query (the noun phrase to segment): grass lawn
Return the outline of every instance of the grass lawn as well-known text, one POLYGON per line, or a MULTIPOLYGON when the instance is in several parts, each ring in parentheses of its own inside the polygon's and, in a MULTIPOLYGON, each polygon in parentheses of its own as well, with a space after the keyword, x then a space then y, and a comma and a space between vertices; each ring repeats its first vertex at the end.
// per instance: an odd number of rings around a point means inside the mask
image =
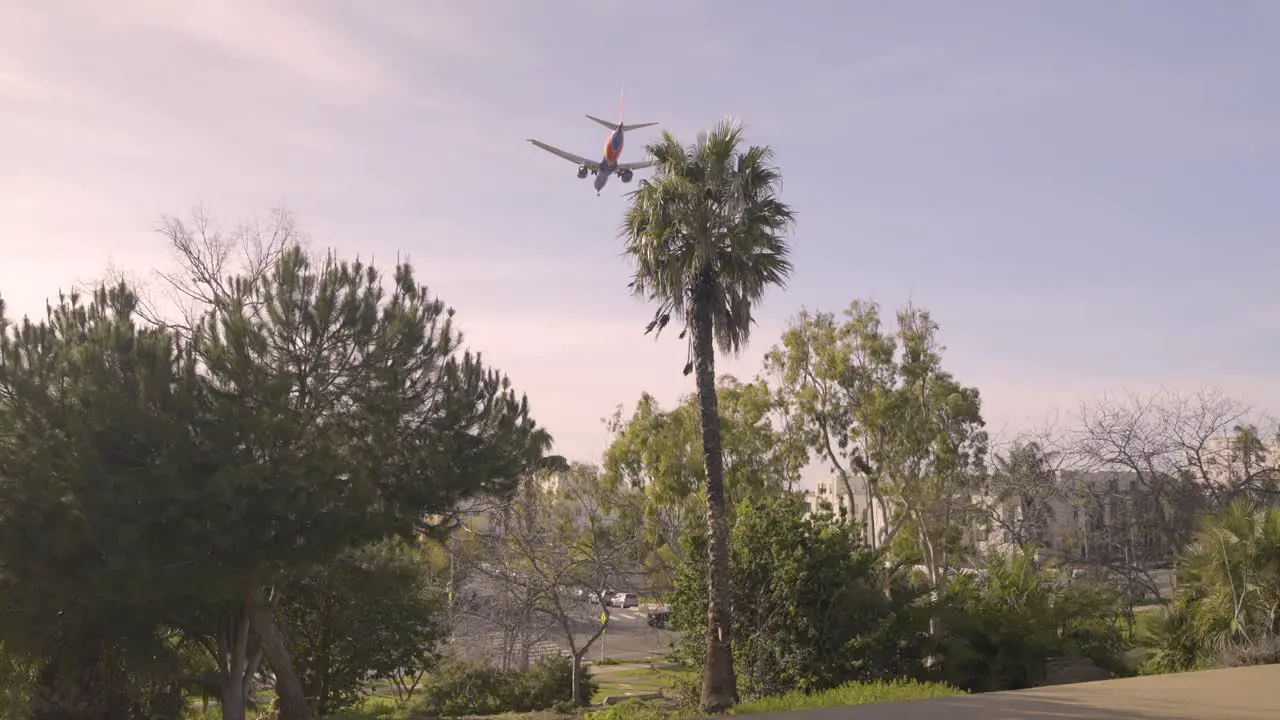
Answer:
POLYGON ((373 720, 377 719, 386 720, 403 717, 403 711, 396 706, 394 699, 389 696, 375 693, 366 697, 357 707, 343 710, 325 716, 326 720, 373 720))
POLYGON ((853 683, 824 692, 808 695, 796 692, 740 704, 733 708, 733 714, 777 713, 820 708, 849 706, 888 702, 956 696, 967 694, 962 691, 943 684, 911 681, 893 681, 870 683, 853 683))
MULTIPOLYGON (((732 709, 735 715, 786 712, 800 710, 952 696, 965 694, 946 685, 911 681, 895 681, 863 684, 855 683, 828 691, 809 695, 797 692, 741 704, 732 709)), ((670 665, 654 667, 633 664, 603 667, 593 672, 599 687, 592 701, 599 704, 605 697, 669 692, 681 675, 670 665)), ((623 704, 588 712, 587 717, 605 720, 674 720, 682 716, 697 717, 696 713, 678 711, 668 703, 631 701, 623 704)), ((418 720, 396 707, 394 699, 387 695, 375 694, 368 697, 360 706, 328 715, 325 720, 418 720)), ((493 716, 494 720, 567 720, 574 717, 553 712, 534 712, 493 716)), ((211 706, 209 716, 190 715, 191 719, 210 720, 221 717, 215 706, 211 706)))
POLYGON ((591 675, 597 684, 597 689, 592 698, 592 703, 601 703, 606 697, 632 695, 641 695, 661 692, 672 688, 677 674, 672 670, 658 665, 656 670, 647 665, 613 665, 593 667, 591 675))
MULTIPOLYGON (((854 683, 825 692, 808 695, 797 692, 741 704, 732 709, 733 715, 788 712, 802 710, 956 696, 966 693, 942 684, 905 681, 858 684, 854 683)), ((584 720, 673 720, 701 717, 699 713, 664 706, 660 703, 636 701, 628 701, 623 703, 589 713, 584 720)))
POLYGON ((1133 627, 1131 633, 1127 622, 1122 618, 1117 619, 1117 625, 1130 641, 1135 645, 1139 646, 1151 638, 1151 627, 1158 615, 1160 606, 1145 606, 1140 608, 1135 608, 1133 627))

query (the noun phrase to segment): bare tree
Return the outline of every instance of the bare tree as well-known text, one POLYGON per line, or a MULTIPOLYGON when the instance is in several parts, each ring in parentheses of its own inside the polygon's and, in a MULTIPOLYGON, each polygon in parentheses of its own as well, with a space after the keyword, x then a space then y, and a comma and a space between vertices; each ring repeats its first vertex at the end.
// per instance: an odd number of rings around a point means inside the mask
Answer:
POLYGON ((615 511, 619 502, 616 493, 639 492, 602 482, 598 468, 577 463, 566 472, 531 478, 512 499, 502 518, 484 541, 486 570, 506 592, 520 597, 524 605, 519 611, 534 627, 555 627, 573 664, 574 699, 579 699, 582 661, 608 628, 611 591, 627 590, 640 569, 641 525, 623 520, 615 511))
POLYGON ((1010 443, 992 453, 984 490, 976 504, 988 527, 998 538, 994 544, 1026 551, 1043 548, 1051 543, 1057 512, 1065 505, 1071 505, 1074 498, 1070 488, 1059 480, 1061 473, 1069 468, 1070 456, 1066 449, 1065 435, 1052 424, 1038 430, 1019 435, 1010 443))
POLYGON ((1175 552, 1189 540, 1199 516, 1212 508, 1221 507, 1242 495, 1273 495, 1279 474, 1251 410, 1215 389, 1189 394, 1163 393, 1109 395, 1082 409, 1081 421, 1068 453, 1080 472, 1074 475, 1080 515, 1076 557, 1104 567, 1130 584, 1162 596, 1172 589, 1172 578, 1158 579, 1151 569, 1169 566, 1175 552))
POLYGON ((556 630, 554 624, 535 612, 537 590, 513 577, 501 561, 496 563, 486 560, 468 572, 469 582, 455 599, 453 612, 454 646, 467 656, 488 661, 504 669, 527 669, 535 650, 556 630))
POLYGON ((176 269, 153 269, 165 299, 172 310, 164 310, 154 297, 143 299, 139 313, 146 321, 189 334, 201 317, 217 304, 233 298, 253 302, 245 287, 261 280, 288 246, 305 245, 291 213, 282 208, 273 210, 266 221, 242 223, 229 232, 224 232, 202 208, 196 208, 186 220, 171 216, 163 217, 157 231, 168 241, 177 265, 176 269), (232 281, 233 275, 242 279, 238 285, 232 281))
POLYGON ((1162 538, 1155 561, 1166 561, 1189 536, 1192 519, 1202 509, 1185 474, 1171 421, 1178 418, 1165 403, 1167 396, 1163 394, 1143 395, 1129 393, 1117 398, 1105 397, 1082 412, 1082 423, 1074 449, 1077 456, 1090 471, 1125 473, 1149 501, 1139 522, 1152 528, 1162 538))

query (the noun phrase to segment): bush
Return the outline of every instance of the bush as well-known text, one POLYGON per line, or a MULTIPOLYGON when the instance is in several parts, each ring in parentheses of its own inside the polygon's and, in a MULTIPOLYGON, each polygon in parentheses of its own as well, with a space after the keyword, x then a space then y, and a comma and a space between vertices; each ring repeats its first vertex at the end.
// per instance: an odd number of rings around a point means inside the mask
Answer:
POLYGON ((1140 668, 1141 674, 1160 674, 1192 670, 1202 664, 1200 660, 1200 643, 1193 624, 1191 612, 1184 597, 1179 597, 1171 604, 1153 612, 1153 617, 1148 626, 1149 633, 1144 643, 1148 648, 1140 668))
POLYGON ((1010 558, 992 557, 985 578, 962 576, 952 579, 939 604, 941 665, 939 676, 950 684, 974 693, 1031 687, 1042 681, 1045 661, 1054 656, 1077 656, 1091 658, 1098 666, 1119 674, 1127 672, 1122 656, 1127 644, 1116 622, 1122 602, 1118 592, 1103 585, 1079 581, 1059 583, 1047 569, 1037 569, 1030 553, 1019 553, 1010 558))
MULTIPOLYGON (((557 656, 538 662, 525 671, 505 671, 489 666, 458 662, 448 662, 441 665, 436 673, 426 680, 418 691, 413 707, 415 716, 445 716, 490 715, 508 712, 525 712, 549 709, 572 699, 572 663, 567 657, 557 656)), ((587 703, 597 688, 584 667, 580 687, 579 703, 587 703)))
MULTIPOLYGON (((747 700, 797 690, 816 692, 847 683, 916 675, 920 671, 921 645, 927 627, 915 605, 915 590, 886 571, 882 556, 863 544, 856 529, 829 516, 808 516, 806 505, 792 497, 745 501, 737 506, 730 541, 730 554, 734 660, 741 696, 747 700)), ((684 662, 696 668, 704 661, 707 602, 705 529, 696 526, 682 536, 685 550, 672 597, 672 628, 684 631, 679 654, 684 662)))
POLYGON ((1177 564, 1179 583, 1171 608, 1160 616, 1152 629, 1151 648, 1144 672, 1169 672, 1220 666, 1272 663, 1280 658, 1275 639, 1276 606, 1280 605, 1280 508, 1240 500, 1204 519, 1191 542, 1180 552, 1177 564))
POLYGON ((868 683, 851 683, 823 692, 808 694, 798 691, 742 704, 734 708, 734 714, 756 714, 788 712, 808 709, 862 705, 866 704, 958 696, 965 692, 945 684, 903 680, 868 683))
POLYGON ((356 705, 367 692, 367 677, 393 680, 425 671, 438 661, 437 650, 445 634, 443 608, 445 599, 432 584, 430 561, 418 549, 402 541, 389 541, 348 551, 329 564, 300 573, 288 580, 278 618, 291 643, 296 670, 318 717, 356 705))
POLYGON ((1225 649, 1216 663, 1218 667, 1238 667, 1260 665, 1267 665, 1280 663, 1280 638, 1273 635, 1263 639, 1255 644, 1239 644, 1230 646, 1225 649))

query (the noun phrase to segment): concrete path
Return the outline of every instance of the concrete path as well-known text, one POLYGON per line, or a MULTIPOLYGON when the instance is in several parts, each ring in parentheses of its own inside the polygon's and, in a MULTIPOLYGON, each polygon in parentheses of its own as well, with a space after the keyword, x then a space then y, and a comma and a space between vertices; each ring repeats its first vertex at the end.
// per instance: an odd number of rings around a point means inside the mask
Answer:
POLYGON ((812 710, 789 713, 749 716, 757 719, 774 718, 796 720, 1280 720, 1280 665, 1271 665, 1114 680, 950 698, 812 710))

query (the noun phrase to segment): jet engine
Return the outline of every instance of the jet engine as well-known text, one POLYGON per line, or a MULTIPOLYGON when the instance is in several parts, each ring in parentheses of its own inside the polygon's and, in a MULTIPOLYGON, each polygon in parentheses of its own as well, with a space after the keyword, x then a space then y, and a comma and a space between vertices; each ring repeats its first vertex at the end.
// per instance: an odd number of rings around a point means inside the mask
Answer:
POLYGON ((577 176, 579 179, 583 179, 587 177, 589 170, 585 165, 578 167, 577 176))
POLYGON ((624 183, 629 183, 633 178, 633 171, 629 169, 621 169, 618 173, 620 180, 624 183))

